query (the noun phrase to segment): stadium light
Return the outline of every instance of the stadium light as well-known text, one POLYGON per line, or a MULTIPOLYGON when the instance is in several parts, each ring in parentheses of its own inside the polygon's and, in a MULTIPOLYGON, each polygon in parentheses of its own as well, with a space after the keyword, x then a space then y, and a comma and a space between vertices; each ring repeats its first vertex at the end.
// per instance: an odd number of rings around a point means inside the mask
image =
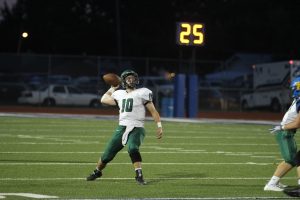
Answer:
POLYGON ((26 38, 30 35, 26 32, 23 32, 22 35, 23 38, 26 38))
POLYGON ((20 36, 19 37, 17 49, 17 53, 18 55, 21 51, 22 45, 23 40, 28 38, 29 37, 29 33, 27 32, 22 32, 20 36))

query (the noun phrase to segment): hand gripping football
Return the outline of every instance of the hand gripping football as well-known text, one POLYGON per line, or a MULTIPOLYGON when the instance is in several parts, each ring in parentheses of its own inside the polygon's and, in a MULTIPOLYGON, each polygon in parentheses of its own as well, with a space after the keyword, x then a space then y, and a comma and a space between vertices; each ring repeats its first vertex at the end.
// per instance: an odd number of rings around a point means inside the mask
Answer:
POLYGON ((116 86, 120 85, 121 81, 121 78, 117 75, 113 73, 110 73, 103 75, 103 80, 104 80, 106 84, 116 87, 116 86))

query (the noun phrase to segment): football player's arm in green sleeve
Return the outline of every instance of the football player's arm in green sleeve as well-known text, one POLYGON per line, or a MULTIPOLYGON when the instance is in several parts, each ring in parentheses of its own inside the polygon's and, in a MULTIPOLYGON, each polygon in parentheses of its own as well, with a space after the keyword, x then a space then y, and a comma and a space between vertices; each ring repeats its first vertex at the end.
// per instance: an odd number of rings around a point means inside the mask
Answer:
POLYGON ((147 110, 149 111, 157 125, 157 139, 161 139, 162 137, 163 132, 162 127, 162 126, 159 113, 157 111, 153 103, 154 102, 148 102, 146 105, 147 110))
POLYGON ((102 104, 111 105, 113 106, 116 105, 116 102, 114 98, 112 98, 111 94, 112 96, 112 94, 119 86, 114 87, 112 86, 101 98, 101 100, 100 100, 102 104))
POLYGON ((299 112, 295 120, 289 123, 282 126, 282 129, 285 130, 296 129, 300 128, 300 112, 299 112))

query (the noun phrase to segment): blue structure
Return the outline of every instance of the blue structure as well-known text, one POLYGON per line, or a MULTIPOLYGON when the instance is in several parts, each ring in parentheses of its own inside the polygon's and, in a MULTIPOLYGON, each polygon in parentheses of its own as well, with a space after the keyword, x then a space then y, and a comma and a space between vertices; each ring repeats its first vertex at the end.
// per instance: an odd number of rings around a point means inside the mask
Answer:
POLYGON ((182 74, 177 74, 175 78, 175 82, 174 100, 174 117, 185 117, 185 88, 186 75, 182 74))
POLYGON ((172 97, 165 97, 163 98, 162 99, 161 112, 161 116, 164 117, 173 117, 174 115, 174 98, 172 97))
POLYGON ((190 74, 192 75, 188 75, 188 80, 187 85, 188 83, 187 91, 188 115, 189 118, 196 118, 198 114, 198 76, 195 74, 190 74))

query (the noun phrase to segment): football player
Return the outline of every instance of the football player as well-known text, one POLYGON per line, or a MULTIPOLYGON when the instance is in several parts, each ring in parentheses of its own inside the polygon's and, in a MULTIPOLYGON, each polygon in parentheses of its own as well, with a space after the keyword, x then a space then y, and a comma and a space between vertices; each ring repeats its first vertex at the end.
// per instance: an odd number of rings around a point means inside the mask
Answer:
POLYGON ((96 168, 90 176, 86 177, 87 181, 92 181, 102 176, 102 171, 106 166, 125 145, 127 145, 129 155, 133 164, 136 174, 135 178, 138 184, 145 185, 146 183, 144 180, 142 172, 142 159, 139 148, 143 141, 145 136, 144 122, 146 113, 146 109, 149 111, 157 125, 157 139, 161 139, 163 132, 160 116, 155 107, 152 101, 152 92, 146 88, 142 88, 136 89, 139 82, 138 74, 131 70, 125 70, 121 75, 121 82, 123 89, 117 90, 119 86, 110 88, 101 98, 101 103, 113 106, 117 105, 119 108, 119 125, 116 129, 111 139, 108 143, 102 155, 97 164, 96 168))
MULTIPOLYGON (((296 131, 300 126, 300 116, 299 112, 300 108, 300 77, 296 77, 292 82, 290 86, 292 91, 293 102, 288 110, 285 114, 280 125, 276 126, 269 131, 275 135, 276 139, 280 149, 281 154, 284 160, 277 167, 273 175, 269 181, 264 188, 265 191, 283 191, 286 186, 280 183, 279 180, 289 171, 295 166, 300 166, 300 160, 297 155, 297 148, 296 143, 294 137, 296 131)), ((298 174, 300 179, 300 168, 298 174)), ((298 180, 298 184, 300 184, 300 180, 298 180)))

